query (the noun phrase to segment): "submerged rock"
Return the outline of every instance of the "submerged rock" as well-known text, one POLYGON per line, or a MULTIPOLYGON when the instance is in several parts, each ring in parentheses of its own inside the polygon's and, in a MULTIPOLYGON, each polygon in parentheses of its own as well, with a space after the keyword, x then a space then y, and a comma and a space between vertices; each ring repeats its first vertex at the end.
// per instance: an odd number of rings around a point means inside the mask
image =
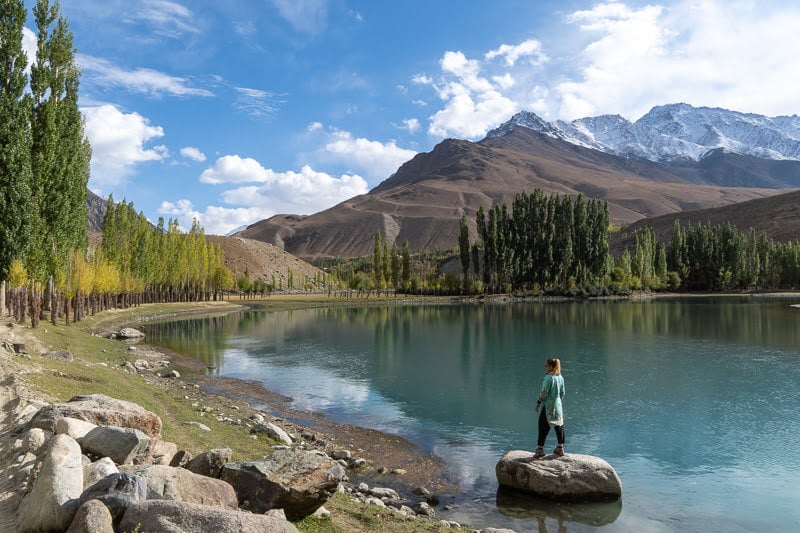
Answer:
POLYGON ((610 501, 619 499, 622 494, 621 480, 612 466, 599 457, 579 454, 567 454, 561 457, 551 455, 538 459, 533 458, 533 451, 512 450, 505 454, 496 465, 496 475, 500 485, 506 487, 551 499, 567 501, 610 501))

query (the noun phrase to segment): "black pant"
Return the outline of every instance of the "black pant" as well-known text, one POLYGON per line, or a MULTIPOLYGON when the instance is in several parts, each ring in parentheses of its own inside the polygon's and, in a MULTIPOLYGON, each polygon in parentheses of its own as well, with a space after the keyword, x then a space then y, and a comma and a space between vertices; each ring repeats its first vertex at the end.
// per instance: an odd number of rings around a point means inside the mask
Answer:
MULTIPOLYGON (((546 409, 544 405, 540 405, 540 414, 538 422, 538 446, 542 447, 550 430, 550 426, 546 416, 546 409)), ((564 425, 554 426, 557 438, 557 443, 563 445, 565 441, 564 429, 564 425)))

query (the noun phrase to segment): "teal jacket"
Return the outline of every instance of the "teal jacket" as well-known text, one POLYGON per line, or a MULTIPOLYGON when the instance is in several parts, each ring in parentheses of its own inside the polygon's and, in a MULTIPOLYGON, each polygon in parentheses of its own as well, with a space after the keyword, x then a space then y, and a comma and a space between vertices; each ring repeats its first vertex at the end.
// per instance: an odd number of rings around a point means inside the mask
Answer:
POLYGON ((565 394, 565 386, 563 377, 559 375, 546 374, 538 398, 543 405, 546 411, 546 417, 550 426, 559 426, 564 424, 564 418, 562 400, 565 394))

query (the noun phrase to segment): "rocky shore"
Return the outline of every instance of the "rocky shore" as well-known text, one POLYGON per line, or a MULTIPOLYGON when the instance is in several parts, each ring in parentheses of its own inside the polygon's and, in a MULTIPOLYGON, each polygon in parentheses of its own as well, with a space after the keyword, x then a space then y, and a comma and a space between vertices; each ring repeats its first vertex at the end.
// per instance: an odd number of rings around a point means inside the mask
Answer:
POLYGON ((142 345, 130 346, 131 355, 115 369, 174 393, 184 392, 184 399, 195 407, 199 420, 184 420, 202 429, 204 416, 241 428, 241 437, 267 440, 271 453, 246 461, 231 461, 229 449, 208 449, 193 458, 177 444, 162 440, 160 415, 107 396, 88 395, 53 404, 26 384, 27 358, 43 357, 69 361, 73 356, 68 350, 52 351, 26 329, 16 325, 14 335, 0 333, 0 367, 2 384, 3 428, 0 434, 0 531, 68 530, 73 531, 131 531, 141 524, 140 531, 194 531, 198 523, 213 524, 216 531, 250 530, 257 524, 263 531, 296 531, 294 523, 309 515, 326 517, 325 503, 335 494, 372 507, 388 509, 400 519, 419 522, 409 530, 436 531, 463 526, 435 518, 441 495, 455 488, 447 484, 443 461, 426 455, 402 438, 348 425, 334 424, 315 414, 293 412, 289 400, 251 384, 193 373, 184 377, 174 368, 178 354, 165 354, 142 345), (81 406, 87 402, 102 407, 103 415, 81 406), (303 420, 307 426, 289 420, 303 420), (139 413, 131 418, 123 413, 139 413))

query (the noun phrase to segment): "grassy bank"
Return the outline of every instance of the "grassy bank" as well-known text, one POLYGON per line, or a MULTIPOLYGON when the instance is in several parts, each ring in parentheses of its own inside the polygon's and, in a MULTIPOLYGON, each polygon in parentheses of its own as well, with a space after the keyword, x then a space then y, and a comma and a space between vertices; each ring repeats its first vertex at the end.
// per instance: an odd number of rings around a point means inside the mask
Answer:
MULTIPOLYGON (((162 437, 193 454, 210 449, 228 447, 233 449, 233 460, 258 460, 269 454, 274 443, 262 437, 252 439, 246 427, 230 423, 232 419, 246 419, 254 411, 246 403, 203 392, 197 385, 191 372, 176 380, 162 378, 150 373, 126 373, 124 363, 146 358, 157 364, 165 355, 139 347, 131 350, 129 344, 99 336, 105 332, 117 330, 125 324, 134 327, 142 322, 190 314, 213 314, 229 312, 240 308, 242 302, 276 309, 287 309, 333 305, 398 302, 399 298, 333 299, 318 295, 275 296, 259 301, 240 302, 238 298, 226 303, 162 304, 105 312, 68 326, 42 322, 36 330, 16 323, 11 327, 16 339, 25 340, 31 359, 15 358, 25 369, 23 378, 41 395, 54 402, 65 401, 75 395, 99 393, 135 403, 159 415, 163 421, 162 437), (46 352, 66 350, 74 354, 73 362, 42 357, 46 352), (187 421, 198 421, 212 430, 207 432, 195 425, 186 425, 187 421)), ((331 512, 330 518, 308 518, 296 524, 302 532, 390 532, 443 531, 452 529, 437 522, 405 518, 390 510, 354 502, 347 496, 339 494, 332 498, 326 506, 331 512)), ((11 324, 10 319, 4 318, 2 324, 11 324)))

